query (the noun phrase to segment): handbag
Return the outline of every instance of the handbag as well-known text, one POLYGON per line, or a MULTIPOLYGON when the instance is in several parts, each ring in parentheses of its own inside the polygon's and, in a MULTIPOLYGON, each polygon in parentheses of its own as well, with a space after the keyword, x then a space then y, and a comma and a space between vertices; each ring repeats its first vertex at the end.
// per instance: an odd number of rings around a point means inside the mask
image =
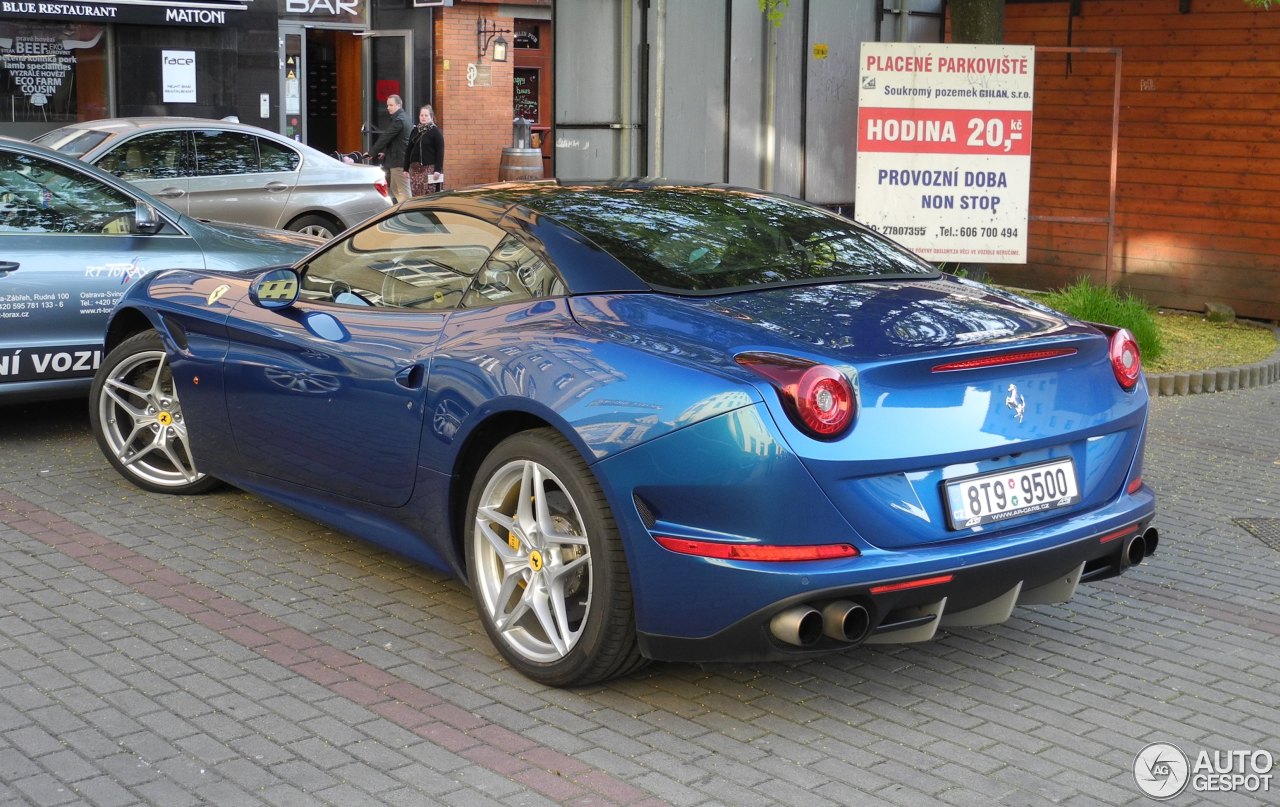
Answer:
POLYGON ((430 167, 420 162, 411 162, 409 168, 409 172, 414 175, 431 173, 430 167))

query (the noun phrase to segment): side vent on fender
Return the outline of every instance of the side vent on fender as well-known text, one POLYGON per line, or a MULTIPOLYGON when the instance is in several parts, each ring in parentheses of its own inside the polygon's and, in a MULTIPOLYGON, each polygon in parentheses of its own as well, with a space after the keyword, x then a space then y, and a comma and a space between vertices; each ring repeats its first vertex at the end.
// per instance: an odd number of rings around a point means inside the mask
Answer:
POLYGON ((180 350, 187 352, 189 349, 189 344, 188 337, 183 327, 175 320, 165 315, 162 319, 167 330, 180 350))
POLYGON ((633 493, 633 501, 639 515, 646 528, 652 530, 656 524, 656 519, 651 508, 646 501, 642 499, 639 495, 633 493))

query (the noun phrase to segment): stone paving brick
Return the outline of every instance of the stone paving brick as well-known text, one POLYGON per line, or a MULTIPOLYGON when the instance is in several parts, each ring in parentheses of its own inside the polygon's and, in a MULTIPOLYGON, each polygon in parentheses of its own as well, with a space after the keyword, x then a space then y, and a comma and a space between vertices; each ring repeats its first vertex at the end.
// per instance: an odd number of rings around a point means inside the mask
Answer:
MULTIPOLYGON (((1058 781, 1068 790, 1076 790, 1080 788, 1082 781, 1087 781, 1088 785, 1089 796, 1094 804, 1124 804, 1133 798, 1133 789, 1128 782, 1123 786, 1116 786, 1100 779, 1092 778, 1086 780, 1078 773, 1074 771, 1067 771, 1058 777, 1058 781)), ((1066 803, 1070 803, 1078 797, 1074 795, 1065 799, 1066 803)))
POLYGON ((904 807, 923 807, 937 804, 942 791, 931 794, 920 791, 907 785, 895 784, 876 792, 875 797, 887 804, 900 805, 904 807))
POLYGON ((848 803, 836 799, 819 789, 819 785, 801 786, 785 780, 774 779, 765 781, 757 785, 754 789, 772 799, 774 804, 797 805, 806 805, 806 807, 841 807, 848 803))
POLYGON ((537 772, 527 767, 515 774, 516 778, 509 778, 489 769, 473 764, 468 764, 452 772, 459 783, 490 798, 501 799, 529 792, 536 795, 545 797, 549 790, 562 800, 579 796, 583 792, 571 783, 563 781, 546 772, 537 772))
POLYGON ((463 791, 450 793, 437 799, 439 804, 451 807, 469 807, 473 805, 477 807, 504 807, 505 801, 500 800, 477 794, 471 791, 463 791))
POLYGON ((270 772, 285 782, 302 783, 308 791, 331 787, 337 784, 338 780, 308 760, 295 758, 269 767, 270 772))
MULTIPOLYGON (((992 802, 991 797, 985 794, 979 789, 973 789, 965 787, 954 787, 939 794, 938 799, 940 803, 956 807, 988 807, 992 802)), ((996 803, 1005 803, 1001 801, 996 803)))
POLYGON ((147 804, 162 805, 177 807, 194 807, 204 803, 202 797, 192 789, 190 785, 174 781, 165 781, 143 784, 135 788, 147 804))
MULTIPOLYGON (((698 789, 674 780, 663 771, 656 771, 646 768, 646 773, 640 775, 636 781, 637 786, 666 804, 679 806, 684 805, 699 805, 705 801, 706 795, 698 789)), ((743 796, 743 804, 751 804, 752 794, 743 796)))
POLYGON ((962 768, 972 774, 984 778, 1008 764, 1003 759, 945 740, 941 740, 920 749, 921 753, 931 758, 936 765, 940 760, 956 769, 962 768))
POLYGON ((72 750, 65 749, 41 756, 37 762, 52 775, 57 777, 60 781, 74 786, 97 775, 99 769, 88 760, 80 754, 72 750))
POLYGON ((78 796, 86 803, 98 807, 124 807, 138 803, 138 797, 107 777, 101 775, 95 778, 78 783, 76 789, 78 796))
POLYGON ((125 787, 133 787, 155 780, 159 777, 159 773, 150 761, 143 759, 136 754, 125 751, 99 757, 95 760, 102 768, 105 774, 125 787))
POLYGON ((21 779, 13 783, 14 789, 23 794, 25 803, 37 807, 68 804, 73 803, 77 798, 75 792, 63 783, 59 778, 47 773, 40 773, 33 776, 21 779))
POLYGON ((13 746, 15 751, 29 757, 37 757, 58 750, 62 747, 59 741, 42 727, 35 725, 29 725, 10 731, 5 734, 6 741, 13 746))
POLYGON ((719 781, 723 780, 732 781, 743 787, 753 787, 762 783, 769 778, 769 774, 759 766, 742 763, 715 754, 706 756, 696 761, 697 765, 707 772, 711 781, 719 781))

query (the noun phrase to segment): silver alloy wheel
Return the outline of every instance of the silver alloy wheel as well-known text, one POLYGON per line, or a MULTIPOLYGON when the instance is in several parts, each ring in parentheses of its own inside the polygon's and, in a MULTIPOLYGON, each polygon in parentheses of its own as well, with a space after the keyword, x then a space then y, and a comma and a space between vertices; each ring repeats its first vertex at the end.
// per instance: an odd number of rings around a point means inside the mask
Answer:
POLYGON ((342 230, 340 223, 333 220, 327 216, 316 214, 307 214, 296 219, 287 225, 287 229, 307 235, 318 237, 325 240, 331 239, 342 230))
POLYGON ((577 644, 588 621, 593 579, 589 544, 580 512, 561 481, 545 466, 529 460, 515 460, 497 468, 486 484, 476 508, 473 545, 478 596, 499 636, 512 650, 531 662, 547 663, 565 658, 577 644))
POLYGON ((313 224, 301 228, 297 231, 303 234, 318 237, 327 240, 333 238, 335 234, 329 227, 321 224, 313 224))
POLYGON ((205 475, 197 471, 191 455, 186 426, 164 350, 147 350, 134 353, 113 367, 104 382, 97 403, 101 434, 106 446, 125 471, 143 481, 159 487, 179 487, 199 482, 205 475))

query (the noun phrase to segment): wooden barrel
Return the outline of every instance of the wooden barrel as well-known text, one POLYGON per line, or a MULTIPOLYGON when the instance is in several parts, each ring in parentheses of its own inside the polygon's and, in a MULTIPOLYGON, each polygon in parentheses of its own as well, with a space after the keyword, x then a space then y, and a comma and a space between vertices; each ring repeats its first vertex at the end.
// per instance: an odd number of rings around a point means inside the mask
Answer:
POLYGON ((515 181, 543 179, 543 156, 540 149, 507 147, 503 149, 498 175, 499 181, 515 181))

